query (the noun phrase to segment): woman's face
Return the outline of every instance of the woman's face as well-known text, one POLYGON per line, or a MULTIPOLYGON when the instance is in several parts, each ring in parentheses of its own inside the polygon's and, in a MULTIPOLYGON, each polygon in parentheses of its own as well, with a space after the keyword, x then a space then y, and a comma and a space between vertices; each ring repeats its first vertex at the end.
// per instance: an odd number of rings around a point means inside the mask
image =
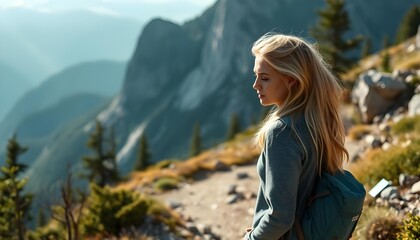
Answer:
POLYGON ((287 86, 291 87, 295 81, 294 79, 283 74, 282 74, 274 68, 260 56, 255 57, 254 71, 256 78, 254 82, 253 87, 257 92, 261 105, 266 106, 274 105, 280 106, 283 104, 289 93, 289 89, 287 86))

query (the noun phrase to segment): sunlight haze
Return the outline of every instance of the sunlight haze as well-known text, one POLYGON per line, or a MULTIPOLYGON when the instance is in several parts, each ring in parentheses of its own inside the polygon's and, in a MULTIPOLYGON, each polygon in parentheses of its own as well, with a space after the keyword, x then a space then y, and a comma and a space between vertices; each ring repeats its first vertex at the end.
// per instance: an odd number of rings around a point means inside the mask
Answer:
POLYGON ((171 20, 180 23, 198 15, 206 8, 215 2, 215 0, 129 0, 62 0, 58 1, 46 0, 0 0, 0 11, 5 11, 15 9, 28 9, 36 11, 49 13, 78 10, 84 10, 91 11, 96 13, 115 16, 132 18, 142 22, 147 21, 151 18, 159 17, 171 20))

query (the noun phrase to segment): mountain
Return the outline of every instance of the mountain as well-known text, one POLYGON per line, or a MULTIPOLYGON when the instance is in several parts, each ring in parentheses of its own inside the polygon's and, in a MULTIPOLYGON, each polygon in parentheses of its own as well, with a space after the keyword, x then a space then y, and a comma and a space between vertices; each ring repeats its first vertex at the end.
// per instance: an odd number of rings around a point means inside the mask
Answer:
MULTIPOLYGON (((90 93, 110 97, 116 95, 121 86, 124 75, 126 64, 121 62, 107 61, 97 61, 78 64, 62 71, 44 81, 42 84, 26 93, 23 97, 19 99, 13 108, 0 124, 0 145, 3 150, 7 139, 11 137, 16 128, 26 116, 52 106, 60 100, 73 95, 81 93, 90 93)), ((36 124, 29 127, 36 128, 36 124)))
POLYGON ((7 113, 18 99, 28 90, 33 87, 33 84, 20 74, 14 69, 6 64, 0 62, 0 122, 7 113))
MULTIPOLYGON (((185 157, 188 153, 192 128, 195 123, 200 123, 202 137, 205 146, 224 139, 229 121, 233 113, 238 114, 243 125, 249 125, 251 121, 260 115, 261 110, 251 85, 254 77, 252 72, 253 58, 250 53, 250 47, 257 38, 268 31, 277 31, 297 34, 309 38, 307 29, 319 19, 315 11, 324 7, 324 1, 265 1, 257 3, 252 1, 220 0, 200 17, 180 26, 172 23, 157 19, 146 25, 139 39, 137 47, 129 64, 122 91, 116 99, 117 103, 102 113, 104 123, 117 126, 117 131, 126 141, 120 144, 119 162, 122 169, 129 171, 128 166, 132 166, 136 145, 133 140, 144 133, 148 136, 154 161, 175 157, 185 157), (121 111, 126 114, 120 116, 121 111)), ((383 35, 394 36, 401 17, 414 2, 402 4, 391 1, 350 1, 347 6, 353 25, 350 35, 362 34, 379 40, 383 35), (385 24, 376 24, 381 21, 385 24)), ((380 43, 375 42, 374 47, 379 48, 380 43)))
MULTIPOLYGON (((68 129, 72 129, 81 118, 82 120, 84 115, 88 115, 92 110, 100 108, 101 109, 109 102, 110 98, 90 93, 78 93, 64 98, 53 105, 42 110, 33 113, 23 118, 17 126, 14 132, 17 134, 18 140, 23 146, 28 146, 28 151, 23 154, 20 161, 30 166, 35 162, 37 158, 42 152, 47 150, 52 143, 56 141, 59 136, 68 129)), ((0 154, 0 163, 4 162, 5 154, 0 154)))
POLYGON ((1 11, 0 18, 0 61, 5 62, 34 84, 38 84, 52 75, 70 66, 83 62, 103 59, 117 61, 127 61, 130 57, 135 45, 139 32, 144 25, 136 20, 97 14, 85 11, 76 11, 51 13, 20 9, 1 11))
MULTIPOLYGON (((257 38, 268 31, 291 33, 313 40, 308 35, 307 29, 317 21, 318 17, 315 11, 324 6, 324 1, 282 0, 265 0, 256 2, 252 0, 219 0, 199 17, 180 25, 160 19, 151 20, 143 29, 134 52, 128 64, 122 88, 109 106, 96 114, 91 113, 92 118, 84 118, 85 122, 79 122, 78 131, 68 129, 39 156, 27 176, 34 180, 28 186, 30 191, 48 187, 61 178, 66 169, 65 162, 80 166, 81 152, 86 137, 97 117, 107 128, 112 126, 115 130, 117 140, 119 168, 123 174, 130 172, 134 162, 138 139, 143 134, 147 134, 153 161, 159 161, 165 158, 183 158, 187 156, 194 124, 200 123, 203 147, 207 147, 224 140, 231 117, 235 113, 239 116, 242 126, 247 126, 261 115, 263 110, 260 106, 255 92, 252 88, 253 76, 253 58, 250 53, 250 47, 257 38), (47 174, 52 170, 57 171, 52 175, 47 174)), ((390 0, 380 0, 347 2, 352 22, 357 15, 350 35, 362 34, 379 39, 384 35, 394 36, 396 29, 391 27, 398 24, 406 9, 420 1, 400 2, 398 7, 390 0), (381 21, 387 24, 371 25, 381 21), (371 22, 363 24, 363 19, 371 22), (370 11, 359 11, 366 8, 370 11)), ((375 42, 374 47, 379 48, 380 43, 375 42)))

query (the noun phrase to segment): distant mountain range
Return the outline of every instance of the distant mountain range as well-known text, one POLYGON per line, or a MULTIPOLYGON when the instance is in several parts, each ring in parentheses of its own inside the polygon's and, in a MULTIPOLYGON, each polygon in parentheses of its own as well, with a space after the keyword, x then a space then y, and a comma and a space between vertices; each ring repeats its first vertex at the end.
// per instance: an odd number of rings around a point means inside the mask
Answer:
POLYGON ((4 63, 0 63, 0 123, 2 118, 6 115, 17 100, 27 91, 35 85, 29 81, 16 70, 4 63))
MULTIPOLYGON (((37 87, 24 94, 17 102, 14 106, 12 111, 0 122, 0 145, 3 150, 7 140, 15 133, 19 135, 27 135, 29 134, 18 126, 24 121, 29 124, 26 129, 37 129, 41 127, 38 121, 32 122, 24 119, 30 116, 48 108, 52 107, 59 102, 67 98, 84 93, 89 94, 93 94, 109 98, 115 96, 120 90, 124 76, 126 64, 121 62, 105 61, 97 61, 78 64, 52 76, 37 87)), ((56 111, 56 115, 64 114, 67 108, 63 108, 63 113, 56 111)), ((55 116, 45 116, 44 119, 55 118, 55 116)), ((65 122, 66 120, 63 116, 61 121, 65 122)), ((43 124, 51 124, 48 121, 43 124)))
MULTIPOLYGON (((183 158, 187 156, 194 124, 200 123, 203 146, 208 146, 224 140, 232 114, 237 114, 243 127, 247 126, 260 117, 262 111, 255 92, 252 88, 253 74, 253 58, 250 53, 251 44, 260 36, 269 31, 292 33, 312 40, 308 35, 308 27, 313 26, 318 19, 316 11, 324 6, 324 1, 284 0, 219 0, 199 17, 180 25, 160 19, 153 20, 144 27, 131 58, 128 63, 121 88, 111 102, 105 106, 99 104, 91 111, 80 114, 78 120, 67 124, 66 128, 61 125, 60 129, 43 147, 38 146, 39 155, 32 160, 32 165, 26 175, 31 179, 28 184, 28 191, 37 192, 49 189, 63 177, 70 162, 77 170, 81 165, 81 157, 88 152, 85 143, 95 119, 99 119, 107 128, 114 127, 118 146, 118 160, 120 171, 124 174, 131 172, 136 156, 138 139, 145 133, 148 138, 153 161, 159 161, 166 158, 183 158)), ((347 1, 347 6, 353 25, 349 35, 354 36, 360 34, 372 38, 374 50, 380 49, 383 37, 388 36, 392 39, 404 13, 414 4, 420 4, 420 0, 409 1, 379 0, 364 1, 363 0, 347 1)), ((14 128, 1 122, 0 136, 14 128)), ((26 121, 29 130, 31 121, 26 121)))
POLYGON ((38 84, 50 76, 68 67, 82 62, 102 60, 127 61, 133 51, 138 35, 144 25, 136 20, 96 14, 92 12, 82 11, 77 11, 57 13, 51 13, 20 9, 1 11, 0 18, 0 62, 6 63, 33 84, 38 84))

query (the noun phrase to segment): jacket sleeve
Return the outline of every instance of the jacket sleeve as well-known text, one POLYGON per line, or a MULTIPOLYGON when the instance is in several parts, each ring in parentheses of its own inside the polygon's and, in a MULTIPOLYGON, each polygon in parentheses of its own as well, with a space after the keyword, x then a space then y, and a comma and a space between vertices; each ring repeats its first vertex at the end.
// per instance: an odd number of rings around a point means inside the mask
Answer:
POLYGON ((299 178, 302 170, 302 149, 295 134, 289 126, 281 126, 275 128, 268 134, 264 151, 266 157, 265 166, 265 181, 263 189, 268 208, 259 222, 250 233, 246 235, 247 239, 270 240, 278 239, 290 230, 294 224, 298 189, 299 178))

